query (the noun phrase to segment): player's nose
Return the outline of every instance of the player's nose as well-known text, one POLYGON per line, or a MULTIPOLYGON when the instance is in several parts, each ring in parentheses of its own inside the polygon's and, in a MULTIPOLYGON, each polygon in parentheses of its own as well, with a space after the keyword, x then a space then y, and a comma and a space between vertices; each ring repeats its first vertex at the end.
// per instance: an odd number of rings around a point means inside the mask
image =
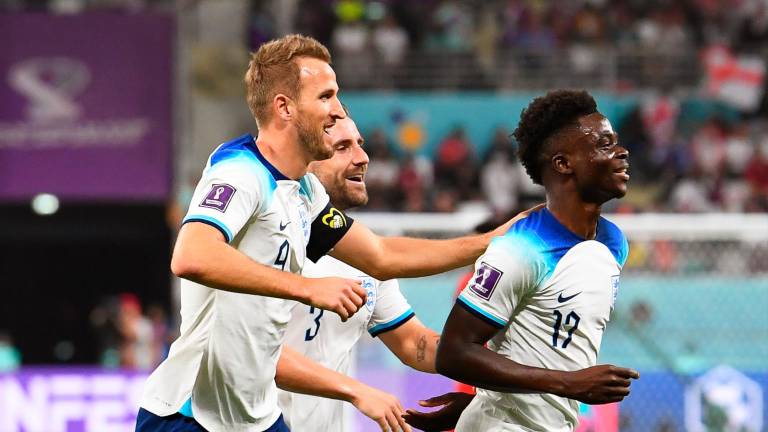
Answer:
POLYGON ((331 103, 330 115, 337 120, 340 119, 346 118, 346 114, 344 109, 340 101, 337 97, 334 97, 331 103))
POLYGON ((358 166, 365 165, 369 164, 369 157, 363 148, 356 144, 353 148, 354 153, 353 158, 353 163, 358 166))
POLYGON ((624 159, 628 159, 629 151, 624 147, 620 145, 617 145, 616 150, 616 158, 624 160, 624 159))

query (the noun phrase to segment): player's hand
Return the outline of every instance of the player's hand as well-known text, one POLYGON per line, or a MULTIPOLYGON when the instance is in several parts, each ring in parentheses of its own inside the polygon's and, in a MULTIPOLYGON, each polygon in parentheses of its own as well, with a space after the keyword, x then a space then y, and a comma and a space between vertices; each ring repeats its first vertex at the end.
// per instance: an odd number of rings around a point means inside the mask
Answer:
POLYGON ((567 387, 565 396, 588 404, 602 404, 622 401, 630 392, 631 379, 639 379, 640 375, 636 370, 609 365, 598 365, 592 367, 568 373, 567 387))
POLYGON ((427 432, 438 431, 442 431, 454 429, 462 412, 473 399, 475 395, 461 392, 452 392, 425 400, 419 401, 419 405, 423 407, 441 407, 440 409, 430 412, 422 412, 411 409, 406 410, 404 417, 406 422, 416 428, 427 432))
POLYGON ((322 309, 332 311, 340 316, 342 321, 345 321, 357 312, 367 301, 367 295, 359 280, 346 279, 335 277, 330 277, 326 278, 309 278, 309 295, 308 304, 322 309))
POLYGON ((502 225, 491 231, 493 237, 504 235, 514 223, 526 217, 532 213, 544 207, 547 204, 543 203, 535 206, 529 209, 519 213, 511 219, 502 225))
POLYGON ((365 385, 361 385, 361 389, 355 389, 354 398, 350 401, 358 410, 378 424, 382 432, 412 432, 412 430, 403 418, 404 410, 398 399, 394 396, 390 394, 365 385))

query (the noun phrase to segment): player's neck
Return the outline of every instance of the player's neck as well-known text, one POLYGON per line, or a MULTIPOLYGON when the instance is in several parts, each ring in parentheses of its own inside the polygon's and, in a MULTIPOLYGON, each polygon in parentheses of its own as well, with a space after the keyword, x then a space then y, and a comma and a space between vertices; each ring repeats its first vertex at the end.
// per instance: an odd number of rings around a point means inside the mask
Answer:
POLYGON ((601 206, 594 203, 588 203, 581 200, 577 193, 573 192, 560 190, 559 193, 554 191, 547 191, 547 208, 561 224, 577 235, 585 239, 594 239, 596 235, 597 225, 601 210, 601 206))
POLYGON ((298 143, 298 139, 292 136, 291 132, 281 130, 277 130, 269 127, 259 131, 256 143, 259 150, 267 161, 273 165, 278 171, 289 178, 296 180, 300 178, 306 174, 309 161, 305 152, 298 143))

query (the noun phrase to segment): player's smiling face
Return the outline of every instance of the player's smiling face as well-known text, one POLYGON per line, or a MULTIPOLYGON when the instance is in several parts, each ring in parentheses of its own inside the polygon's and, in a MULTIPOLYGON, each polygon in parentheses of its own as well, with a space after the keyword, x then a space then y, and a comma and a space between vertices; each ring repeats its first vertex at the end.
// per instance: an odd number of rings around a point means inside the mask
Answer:
POLYGON ((353 120, 349 117, 338 120, 331 130, 331 136, 335 153, 330 159, 313 162, 308 169, 315 174, 324 186, 330 197, 332 204, 338 208, 343 210, 364 205, 368 202, 368 196, 364 181, 369 159, 362 147, 364 141, 353 120))
POLYGON ((614 198, 620 198, 626 194, 629 177, 628 172, 628 151, 618 143, 618 136, 614 131, 609 120, 599 113, 594 113, 579 118, 577 127, 571 132, 575 135, 572 142, 574 149, 572 163, 573 171, 579 192, 584 199, 590 202, 602 203, 614 198))
POLYGON ((330 130, 338 119, 344 118, 345 114, 338 98, 338 88, 335 73, 329 64, 319 59, 303 57, 296 60, 300 71, 300 93, 298 99, 298 113, 296 121, 296 126, 299 140, 315 161, 330 158, 333 154, 333 142, 330 136, 330 130))

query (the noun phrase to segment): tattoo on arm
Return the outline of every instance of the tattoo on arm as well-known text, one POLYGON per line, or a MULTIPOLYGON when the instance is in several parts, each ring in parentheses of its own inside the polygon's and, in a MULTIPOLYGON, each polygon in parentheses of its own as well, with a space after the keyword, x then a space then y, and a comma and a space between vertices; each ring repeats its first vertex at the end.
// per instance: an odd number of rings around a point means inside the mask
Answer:
POLYGON ((416 359, 419 363, 425 360, 425 358, 427 343, 426 337, 425 335, 421 335, 417 343, 416 359))

